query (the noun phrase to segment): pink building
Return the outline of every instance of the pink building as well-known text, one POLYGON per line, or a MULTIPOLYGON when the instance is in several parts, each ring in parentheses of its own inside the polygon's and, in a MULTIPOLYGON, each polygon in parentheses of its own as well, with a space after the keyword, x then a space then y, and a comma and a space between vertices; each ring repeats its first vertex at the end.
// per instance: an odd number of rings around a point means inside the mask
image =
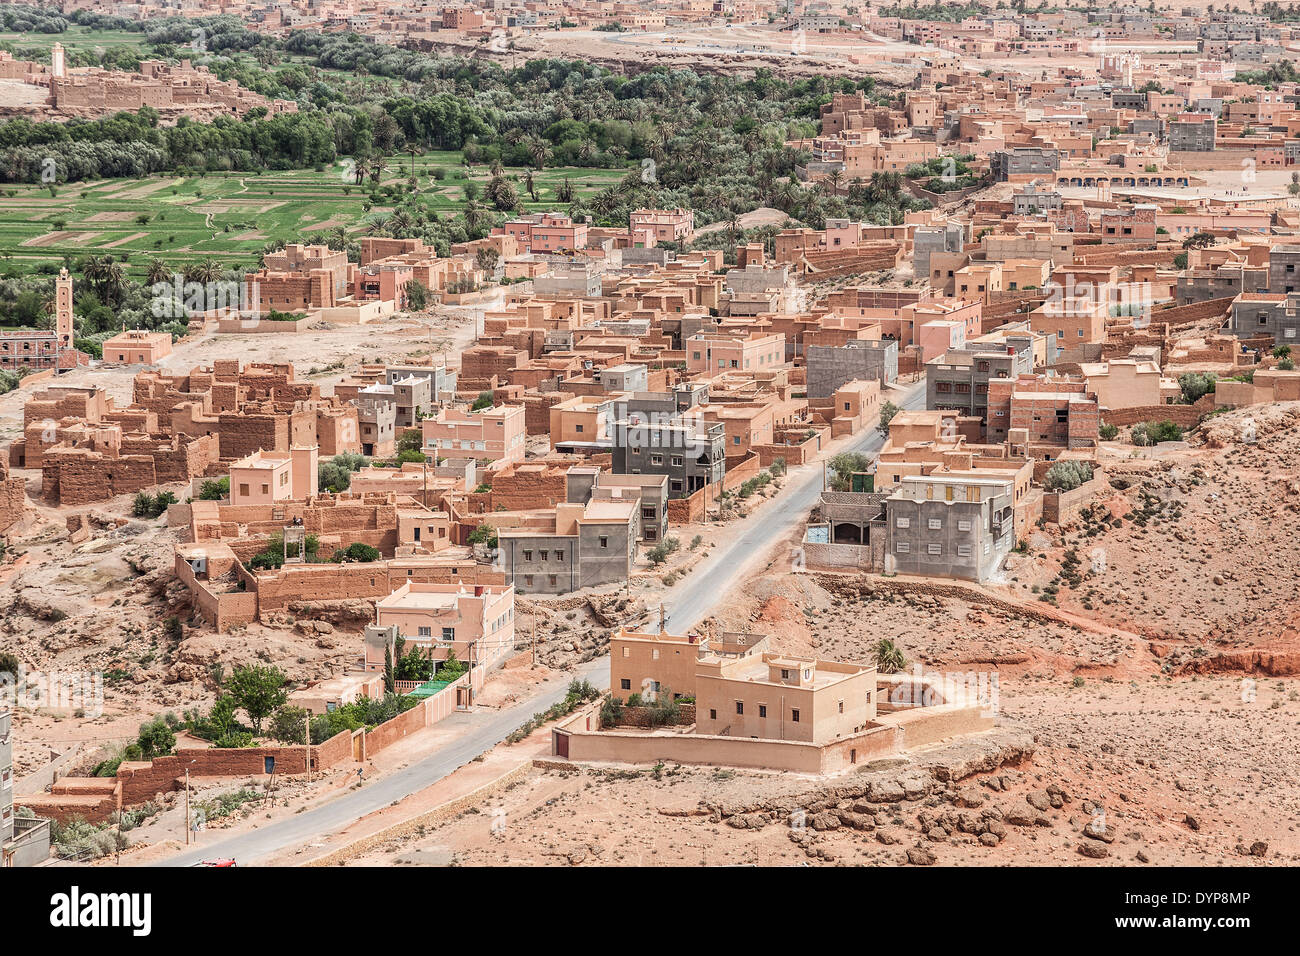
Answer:
POLYGON ((736 334, 702 332, 688 338, 685 348, 688 372, 712 377, 730 370, 761 371, 779 366, 785 363, 785 337, 779 334, 745 336, 736 334))
POLYGON ((656 242, 665 242, 689 240, 694 235, 694 211, 689 209, 677 208, 669 210, 649 209, 639 209, 631 212, 629 222, 629 230, 635 238, 640 233, 651 233, 656 242))
POLYGON ((497 466, 523 460, 525 451, 525 410, 523 406, 498 406, 477 412, 442 408, 436 417, 424 419, 421 423, 425 448, 429 455, 439 457, 474 457, 479 460, 489 460, 497 466))
MULTIPOLYGON (((400 635, 410 644, 431 651, 434 661, 447 660, 449 650, 462 663, 489 666, 510 653, 514 646, 514 585, 479 585, 406 582, 388 596, 376 601, 376 622, 381 627, 396 626, 400 635)), ((369 670, 373 662, 368 658, 365 664, 369 670)))
POLYGON ((314 446, 293 446, 288 455, 260 450, 233 463, 230 467, 230 503, 235 506, 264 505, 313 497, 318 494, 318 447, 314 446))
POLYGON ((584 223, 575 223, 566 215, 551 213, 539 213, 510 220, 493 230, 493 235, 504 235, 514 238, 524 253, 551 253, 569 250, 579 250, 586 247, 588 226, 584 223))

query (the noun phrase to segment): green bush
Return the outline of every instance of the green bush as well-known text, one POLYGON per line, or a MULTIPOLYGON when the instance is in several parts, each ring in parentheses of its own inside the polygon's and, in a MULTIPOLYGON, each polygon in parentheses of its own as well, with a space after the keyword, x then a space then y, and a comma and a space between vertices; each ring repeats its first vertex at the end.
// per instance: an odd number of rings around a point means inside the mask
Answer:
POLYGON ((1092 478, 1093 472, 1092 466, 1085 462, 1073 460, 1056 461, 1048 470, 1043 481, 1044 488, 1049 491, 1066 491, 1078 488, 1092 478))
POLYGON ((1171 421, 1165 420, 1160 422, 1150 421, 1135 425, 1131 431, 1131 441, 1135 446, 1144 447, 1155 445, 1160 442, 1181 440, 1183 436, 1183 429, 1171 421))
POLYGON ((215 480, 207 480, 201 485, 199 499, 209 501, 226 499, 229 495, 229 476, 224 476, 215 480))
POLYGON ((1117 436, 1119 431, 1118 427, 1112 424, 1107 423, 1100 426, 1099 431, 1099 436, 1102 440, 1107 441, 1114 440, 1117 436))
POLYGON ((345 549, 336 550, 331 559, 332 563, 367 563, 377 561, 382 558, 382 554, 377 548, 360 542, 354 542, 345 549))

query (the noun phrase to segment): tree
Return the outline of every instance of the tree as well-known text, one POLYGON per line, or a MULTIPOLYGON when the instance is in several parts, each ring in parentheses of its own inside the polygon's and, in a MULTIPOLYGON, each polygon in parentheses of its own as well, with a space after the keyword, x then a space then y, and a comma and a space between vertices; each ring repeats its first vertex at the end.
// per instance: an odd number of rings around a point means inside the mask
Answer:
POLYGON ((830 479, 831 490, 837 492, 846 492, 852 489, 852 474, 867 472, 871 464, 870 460, 865 454, 850 452, 846 452, 835 455, 829 460, 828 465, 831 472, 830 479))
POLYGON ((1100 426, 1099 431, 1099 437, 1105 441, 1111 441, 1117 436, 1119 430, 1117 426, 1109 423, 1105 423, 1100 426))
POLYGON ((886 401, 881 405, 880 415, 880 419, 878 427, 879 431, 882 436, 887 436, 889 432, 889 426, 894 417, 901 409, 890 401, 886 401))
POLYGON ((277 709, 284 706, 287 702, 286 677, 277 667, 255 665, 235 668, 229 683, 229 692, 250 719, 255 734, 260 736, 263 721, 277 709))
POLYGON ((466 665, 458 660, 454 651, 449 648, 447 658, 437 667, 437 680, 450 682, 454 681, 464 674, 467 669, 466 665))
POLYGON ((172 714, 157 717, 140 725, 137 745, 140 751, 141 759, 151 760, 155 757, 168 755, 173 752, 176 741, 174 727, 180 723, 172 714))
POLYGON ((284 744, 306 744, 308 710, 301 707, 286 704, 275 711, 268 726, 268 736, 284 744))
POLYGON ((406 284, 405 289, 408 310, 421 311, 427 308, 428 304, 429 291, 427 287, 418 280, 412 279, 406 284))
POLYGON ((482 391, 470 408, 471 411, 478 411, 487 408, 491 408, 494 403, 493 391, 482 391))
POLYGON ((427 652, 413 644, 400 659, 396 661, 394 668, 394 680, 399 681, 413 681, 424 682, 430 680, 433 675, 434 665, 427 652))

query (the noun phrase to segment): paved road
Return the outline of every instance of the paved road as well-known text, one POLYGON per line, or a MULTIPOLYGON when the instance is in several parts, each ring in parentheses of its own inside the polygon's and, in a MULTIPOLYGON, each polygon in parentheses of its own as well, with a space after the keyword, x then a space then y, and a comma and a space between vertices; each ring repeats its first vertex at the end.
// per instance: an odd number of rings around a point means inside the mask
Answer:
MULTIPOLYGON (((608 660, 602 656, 577 668, 575 673, 540 686, 535 696, 501 712, 454 715, 447 720, 469 722, 473 728, 457 740, 404 769, 390 773, 357 790, 350 790, 315 808, 244 833, 207 843, 156 865, 186 866, 204 859, 233 858, 241 865, 253 864, 285 848, 319 841, 323 835, 338 831, 360 818, 437 782, 477 756, 491 749, 536 713, 563 699, 570 679, 585 678, 603 690, 608 680, 608 660)), ((820 494, 822 481, 820 469, 808 469, 807 474, 792 482, 728 544, 715 550, 676 590, 666 615, 668 629, 679 634, 703 619, 749 566, 765 558, 774 542, 781 541, 804 520, 820 494)), ((884 439, 872 428, 844 450, 877 453, 884 439)), ((924 407, 924 382, 910 387, 896 403, 905 410, 924 407)))
MULTIPOLYGON (((675 633, 683 633, 709 615, 713 607, 729 590, 746 569, 764 559, 770 552, 772 544, 784 540, 795 527, 803 524, 822 492, 822 477, 820 469, 812 469, 807 475, 788 485, 779 497, 772 500, 748 527, 724 548, 718 548, 690 574, 670 605, 665 608, 666 629, 675 633)), ((883 437, 872 427, 842 451, 876 454, 883 444, 883 437)), ((925 408, 925 389, 923 380, 904 391, 902 399, 890 396, 900 408, 911 410, 925 408)))

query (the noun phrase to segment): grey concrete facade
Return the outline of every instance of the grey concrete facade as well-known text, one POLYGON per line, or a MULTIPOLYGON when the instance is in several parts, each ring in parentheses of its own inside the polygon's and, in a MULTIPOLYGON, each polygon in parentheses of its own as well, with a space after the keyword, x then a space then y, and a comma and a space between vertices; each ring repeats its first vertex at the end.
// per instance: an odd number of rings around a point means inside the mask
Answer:
POLYGON ((927 410, 953 410, 969 415, 987 418, 989 380, 997 378, 1016 378, 1019 374, 1032 373, 1034 364, 1032 336, 1006 336, 1005 347, 998 349, 986 343, 973 343, 962 349, 953 349, 926 364, 927 410))
POLYGON ((616 423, 612 461, 614 473, 634 475, 644 474, 665 476, 668 480, 668 493, 670 500, 687 497, 707 485, 720 482, 725 474, 725 425, 693 417, 675 417, 666 421, 623 419, 616 423))
POLYGON ((898 380, 898 345, 896 339, 851 341, 844 346, 807 346, 805 357, 807 372, 807 394, 809 398, 827 398, 848 382, 856 380, 880 382, 882 388, 898 380))
POLYGON ((884 562, 886 572, 957 578, 976 581, 986 581, 999 567, 1014 545, 1014 486, 1011 480, 964 477, 907 476, 885 502, 887 546, 884 562))

